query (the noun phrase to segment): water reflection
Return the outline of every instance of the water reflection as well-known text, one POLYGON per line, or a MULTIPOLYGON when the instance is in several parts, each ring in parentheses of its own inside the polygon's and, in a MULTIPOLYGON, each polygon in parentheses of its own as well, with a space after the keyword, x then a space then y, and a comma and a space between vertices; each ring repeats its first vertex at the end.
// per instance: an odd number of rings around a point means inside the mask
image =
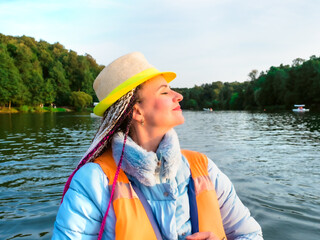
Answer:
POLYGON ((261 224, 263 228, 265 239, 317 239, 320 233, 320 188, 320 158, 319 154, 320 144, 320 115, 316 113, 310 113, 298 115, 290 112, 282 113, 219 112, 204 113, 186 112, 186 129, 183 125, 178 128, 179 134, 183 147, 205 152, 232 180, 242 201, 246 204, 261 224))
MULTIPOLYGON (((242 201, 248 206, 253 215, 263 227, 265 239, 316 239, 320 234, 320 188, 320 159, 319 155, 320 139, 320 115, 315 113, 296 114, 289 112, 283 113, 219 112, 195 112, 185 111, 186 124, 176 127, 182 147, 203 152, 209 156, 232 180, 242 201)), ((92 118, 87 114, 63 113, 44 113, 42 114, 11 114, 0 115, 0 229, 0 239, 50 239, 53 224, 65 181, 89 145, 100 119, 92 118)))

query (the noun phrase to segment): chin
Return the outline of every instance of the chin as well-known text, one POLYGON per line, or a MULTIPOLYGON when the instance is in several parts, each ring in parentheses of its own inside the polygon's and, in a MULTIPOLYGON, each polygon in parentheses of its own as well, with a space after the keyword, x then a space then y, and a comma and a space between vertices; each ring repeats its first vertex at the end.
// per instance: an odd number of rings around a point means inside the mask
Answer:
POLYGON ((185 120, 183 116, 182 114, 180 118, 179 116, 177 119, 177 122, 175 126, 177 126, 182 124, 186 121, 185 120))

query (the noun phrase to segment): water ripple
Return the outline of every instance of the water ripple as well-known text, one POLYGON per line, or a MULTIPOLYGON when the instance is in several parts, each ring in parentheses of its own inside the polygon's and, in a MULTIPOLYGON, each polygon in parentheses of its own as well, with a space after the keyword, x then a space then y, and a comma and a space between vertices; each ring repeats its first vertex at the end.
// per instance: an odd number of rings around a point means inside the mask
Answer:
MULTIPOLYGON (((218 165, 232 180, 241 199, 261 225, 266 239, 317 239, 320 234, 320 164, 319 150, 320 146, 320 115, 311 113, 300 115, 288 113, 214 112, 210 113, 185 111, 184 115, 186 119, 186 124, 176 127, 182 148, 200 151, 204 153, 218 165)), ((64 113, 54 114, 24 114, 0 115, 0 127, 0 192, 0 239, 50 239, 55 218, 65 182, 88 147, 99 121, 84 114, 64 113)))

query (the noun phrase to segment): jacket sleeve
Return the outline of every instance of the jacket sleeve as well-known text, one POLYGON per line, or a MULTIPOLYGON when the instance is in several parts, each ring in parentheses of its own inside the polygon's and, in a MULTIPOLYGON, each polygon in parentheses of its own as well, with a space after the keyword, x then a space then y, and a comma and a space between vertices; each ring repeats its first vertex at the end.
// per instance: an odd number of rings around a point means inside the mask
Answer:
POLYGON ((244 240, 244 239, 255 240, 263 240, 262 234, 261 227, 250 214, 250 213, 247 207, 245 207, 237 195, 233 185, 230 180, 226 175, 222 173, 220 169, 209 159, 208 164, 208 171, 211 179, 215 185, 215 189, 217 194, 218 202, 219 202, 221 215, 227 239, 244 240))
POLYGON ((72 180, 69 188, 59 209, 54 226, 53 236, 52 239, 84 239, 86 240, 97 239, 103 217, 109 200, 108 181, 106 177, 98 164, 92 163, 88 163, 80 169, 78 171, 74 176, 72 180))

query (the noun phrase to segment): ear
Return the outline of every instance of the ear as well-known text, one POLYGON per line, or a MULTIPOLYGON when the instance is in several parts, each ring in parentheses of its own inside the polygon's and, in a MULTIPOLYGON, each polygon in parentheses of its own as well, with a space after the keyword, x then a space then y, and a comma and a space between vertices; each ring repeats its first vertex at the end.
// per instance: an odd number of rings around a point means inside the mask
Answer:
POLYGON ((140 122, 144 119, 143 112, 140 106, 138 106, 140 105, 136 103, 133 107, 133 112, 132 119, 137 121, 140 122))

